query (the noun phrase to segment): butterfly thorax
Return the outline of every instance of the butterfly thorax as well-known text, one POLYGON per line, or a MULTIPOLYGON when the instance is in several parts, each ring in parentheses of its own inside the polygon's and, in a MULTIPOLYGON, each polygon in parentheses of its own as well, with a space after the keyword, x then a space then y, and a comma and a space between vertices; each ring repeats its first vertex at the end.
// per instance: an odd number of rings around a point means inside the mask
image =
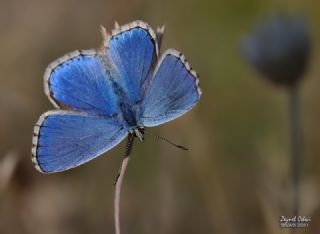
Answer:
POLYGON ((120 102, 119 105, 122 115, 123 119, 128 127, 133 127, 137 126, 137 124, 136 111, 134 109, 130 108, 130 106, 129 104, 124 102, 120 102))
POLYGON ((117 96, 118 98, 117 103, 121 117, 120 118, 126 128, 131 129, 139 128, 137 119, 138 121, 140 114, 140 108, 141 100, 135 100, 130 97, 124 89, 118 82, 117 76, 113 73, 109 73, 108 75, 109 79, 108 81, 109 81, 112 87, 114 92, 117 96))
POLYGON ((137 120, 139 116, 140 110, 139 105, 132 104, 128 104, 130 103, 124 101, 120 101, 119 103, 120 111, 121 109, 122 119, 123 121, 125 126, 129 129, 129 132, 134 134, 135 136, 139 138, 140 142, 144 140, 143 133, 144 135, 144 130, 143 126, 138 126, 138 122, 137 120))

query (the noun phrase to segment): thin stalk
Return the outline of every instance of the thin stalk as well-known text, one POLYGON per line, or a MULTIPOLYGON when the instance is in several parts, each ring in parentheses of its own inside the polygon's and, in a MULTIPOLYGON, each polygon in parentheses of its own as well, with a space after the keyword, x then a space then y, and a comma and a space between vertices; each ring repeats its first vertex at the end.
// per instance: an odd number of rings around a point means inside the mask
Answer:
POLYGON ((303 159, 302 144, 302 133, 300 121, 300 107, 298 90, 298 86, 293 86, 289 88, 289 99, 288 103, 289 109, 290 138, 291 150, 290 154, 292 183, 292 192, 293 190, 292 203, 293 215, 298 217, 300 210, 300 185, 301 181, 303 159))
POLYGON ((132 147, 134 138, 134 135, 130 133, 128 137, 127 142, 126 148, 123 161, 122 162, 117 176, 115 180, 115 191, 114 208, 115 228, 116 234, 120 234, 120 202, 121 188, 124 176, 129 160, 129 156, 131 152, 132 147))

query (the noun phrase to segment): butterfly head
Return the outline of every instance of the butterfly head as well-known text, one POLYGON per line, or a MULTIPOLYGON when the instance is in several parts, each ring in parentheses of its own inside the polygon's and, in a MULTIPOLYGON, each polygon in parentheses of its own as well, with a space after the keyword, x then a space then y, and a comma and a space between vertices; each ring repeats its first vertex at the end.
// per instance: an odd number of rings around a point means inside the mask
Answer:
POLYGON ((144 128, 142 127, 138 127, 132 130, 136 138, 137 137, 142 143, 144 140, 144 128))

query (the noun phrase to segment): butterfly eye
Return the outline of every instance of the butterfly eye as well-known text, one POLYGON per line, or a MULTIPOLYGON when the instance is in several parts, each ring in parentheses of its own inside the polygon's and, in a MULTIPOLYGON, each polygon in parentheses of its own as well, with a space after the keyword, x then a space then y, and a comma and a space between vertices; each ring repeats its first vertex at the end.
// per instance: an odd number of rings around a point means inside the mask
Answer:
POLYGON ((133 128, 134 134, 134 136, 138 138, 142 143, 144 139, 143 133, 145 132, 141 131, 141 129, 139 128, 135 128, 134 130, 133 128))
POLYGON ((144 134, 144 127, 139 127, 139 132, 142 134, 144 134))

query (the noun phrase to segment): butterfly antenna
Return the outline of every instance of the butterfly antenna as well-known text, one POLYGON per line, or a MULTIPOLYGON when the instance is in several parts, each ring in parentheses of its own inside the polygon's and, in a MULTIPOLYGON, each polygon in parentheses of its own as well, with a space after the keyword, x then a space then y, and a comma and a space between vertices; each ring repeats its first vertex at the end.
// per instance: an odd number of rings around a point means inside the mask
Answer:
POLYGON ((147 132, 145 128, 144 131, 150 135, 151 135, 155 138, 153 139, 160 140, 161 140, 170 144, 171 145, 183 150, 187 151, 189 149, 181 145, 176 144, 165 138, 154 134, 148 131, 147 132))

